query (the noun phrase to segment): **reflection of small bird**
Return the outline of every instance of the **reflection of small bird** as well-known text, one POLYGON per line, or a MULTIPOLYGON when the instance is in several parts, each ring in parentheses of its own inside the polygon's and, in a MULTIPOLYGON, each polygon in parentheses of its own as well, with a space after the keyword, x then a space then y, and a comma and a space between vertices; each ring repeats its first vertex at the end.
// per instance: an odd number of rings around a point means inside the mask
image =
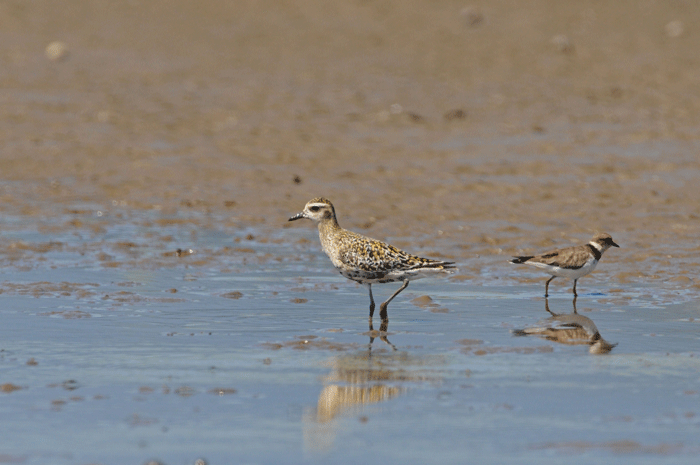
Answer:
POLYGON ((511 331, 515 336, 535 335, 558 343, 574 345, 583 344, 588 344, 590 354, 605 354, 610 352, 617 344, 613 344, 609 343, 603 339, 593 321, 589 318, 577 313, 574 300, 574 313, 570 314, 556 314, 550 311, 546 301, 546 310, 552 314, 552 316, 538 323, 538 326, 511 331))
POLYGON ((398 294, 408 286, 409 281, 429 276, 452 273, 454 269, 453 262, 428 259, 411 255, 388 244, 341 228, 337 221, 334 208, 330 201, 324 198, 315 198, 308 202, 302 212, 290 218, 290 222, 304 217, 318 222, 319 235, 323 249, 339 272, 347 278, 368 286, 370 299, 370 319, 373 315, 375 306, 372 293, 371 284, 403 281, 403 285, 387 300, 379 306, 381 319, 388 319, 387 306, 398 294))
POLYGON ((593 271, 606 250, 612 246, 619 247, 608 233, 596 234, 586 245, 563 248, 533 256, 522 256, 512 258, 509 262, 515 264, 527 264, 541 269, 552 276, 546 283, 545 296, 547 298, 549 283, 556 277, 565 277, 574 280, 573 292, 576 297, 576 286, 577 280, 593 271))

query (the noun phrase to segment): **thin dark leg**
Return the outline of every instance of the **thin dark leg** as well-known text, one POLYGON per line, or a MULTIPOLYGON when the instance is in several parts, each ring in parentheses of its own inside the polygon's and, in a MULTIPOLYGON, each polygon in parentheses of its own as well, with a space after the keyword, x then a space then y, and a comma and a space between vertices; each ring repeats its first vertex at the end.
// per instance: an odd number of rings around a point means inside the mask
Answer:
POLYGON ((555 277, 556 276, 552 276, 546 283, 545 299, 547 296, 548 298, 548 288, 549 284, 555 277))
POLYGON ((576 298, 577 296, 576 288, 577 280, 577 279, 574 280, 573 293, 576 298))
POLYGON ((370 306, 369 317, 370 319, 374 316, 373 315, 375 308, 375 304, 371 288, 371 284, 368 284, 370 300, 370 306))
MULTIPOLYGON (((386 338, 386 333, 388 330, 388 319, 385 319, 384 321, 383 319, 380 325, 380 333, 384 333, 384 337, 381 339, 385 340, 386 338)), ((387 341, 386 341, 387 343, 389 342, 387 341)))
POLYGON ((573 307, 574 313, 577 313, 576 303, 577 299, 577 297, 575 294, 573 301, 573 307))
POLYGON ((408 286, 410 280, 405 279, 402 286, 386 301, 380 305, 380 315, 383 321, 386 320, 388 321, 388 316, 387 307, 390 302, 402 291, 408 286))

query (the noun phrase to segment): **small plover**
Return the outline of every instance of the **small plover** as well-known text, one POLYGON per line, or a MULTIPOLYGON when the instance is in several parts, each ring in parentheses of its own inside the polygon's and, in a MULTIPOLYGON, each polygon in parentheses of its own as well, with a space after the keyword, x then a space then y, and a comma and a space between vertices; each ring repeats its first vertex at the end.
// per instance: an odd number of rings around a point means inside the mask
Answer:
POLYGON ((409 281, 429 276, 452 273, 454 269, 454 262, 429 259, 411 255, 391 245, 344 229, 339 226, 332 203, 324 198, 314 198, 308 202, 302 212, 290 218, 289 221, 307 218, 317 222, 322 248, 338 271, 345 277, 367 286, 369 290, 370 302, 369 318, 373 316, 375 305, 372 293, 372 284, 402 281, 402 285, 390 298, 380 305, 380 315, 383 321, 388 319, 387 306, 396 296, 408 286, 409 281))
POLYGON ((576 297, 576 286, 577 280, 593 271, 606 250, 612 246, 619 247, 608 233, 596 234, 586 245, 563 248, 533 256, 522 256, 512 258, 509 262, 515 264, 527 264, 541 269, 552 276, 546 283, 545 296, 547 298, 549 283, 556 277, 564 277, 574 280, 573 292, 576 297))

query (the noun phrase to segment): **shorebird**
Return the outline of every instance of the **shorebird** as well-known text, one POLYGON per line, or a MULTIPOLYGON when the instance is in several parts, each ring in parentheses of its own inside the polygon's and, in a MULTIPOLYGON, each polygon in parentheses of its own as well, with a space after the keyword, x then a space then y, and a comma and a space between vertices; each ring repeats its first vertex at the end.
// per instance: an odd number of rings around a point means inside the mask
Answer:
POLYGON ((509 262, 515 264, 527 264, 538 268, 553 276, 546 282, 545 297, 548 297, 548 285, 556 277, 564 277, 574 280, 573 293, 577 297, 576 288, 577 280, 593 271, 606 250, 612 246, 619 247, 608 233, 596 234, 586 245, 563 248, 533 256, 521 256, 512 258, 509 262))
POLYGON ((369 290, 370 304, 369 318, 373 317, 375 306, 372 291, 372 284, 402 281, 401 287, 388 299, 380 305, 380 315, 383 320, 388 320, 387 306, 396 296, 408 286, 409 281, 425 277, 453 273, 455 264, 452 262, 423 258, 409 254, 384 242, 366 237, 339 227, 333 205, 329 200, 319 197, 309 201, 302 212, 290 218, 289 221, 307 218, 317 222, 322 249, 342 276, 367 286, 369 290))

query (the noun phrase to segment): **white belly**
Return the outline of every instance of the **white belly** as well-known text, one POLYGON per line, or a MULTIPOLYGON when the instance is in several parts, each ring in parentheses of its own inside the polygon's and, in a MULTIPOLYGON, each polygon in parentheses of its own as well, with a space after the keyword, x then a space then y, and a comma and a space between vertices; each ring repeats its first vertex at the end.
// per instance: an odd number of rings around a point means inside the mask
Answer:
POLYGON ((352 270, 342 267, 336 267, 343 277, 365 284, 372 284, 402 281, 406 279, 410 281, 430 276, 451 274, 448 270, 430 269, 402 270, 397 270, 385 273, 379 275, 371 272, 367 272, 359 270, 352 270))
POLYGON ((569 278, 570 279, 577 279, 588 274, 594 270, 598 262, 595 258, 591 257, 584 266, 578 269, 561 268, 561 267, 552 266, 541 263, 531 262, 525 262, 527 264, 541 269, 552 276, 569 278))

